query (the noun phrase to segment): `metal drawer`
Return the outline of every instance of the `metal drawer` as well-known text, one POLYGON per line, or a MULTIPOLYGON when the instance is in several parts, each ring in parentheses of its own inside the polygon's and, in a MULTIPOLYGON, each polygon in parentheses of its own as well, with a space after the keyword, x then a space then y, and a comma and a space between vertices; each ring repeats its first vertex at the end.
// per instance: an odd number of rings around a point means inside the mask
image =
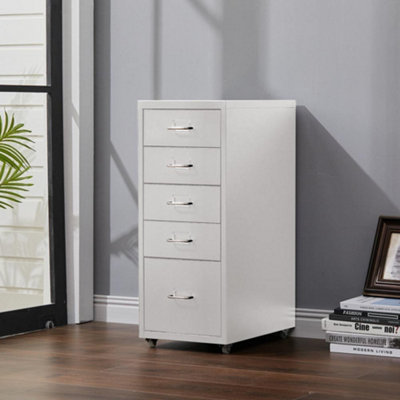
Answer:
POLYGON ((153 147, 144 147, 144 183, 165 183, 215 185, 220 185, 220 149, 202 148, 175 148, 153 147))
POLYGON ((203 147, 220 147, 220 140, 221 121, 220 110, 187 110, 183 109, 155 110, 148 109, 143 111, 144 117, 144 146, 180 146, 203 147))
POLYGON ((221 267, 219 262, 152 259, 145 258, 144 265, 144 327, 146 331, 155 331, 188 334, 217 336, 221 335, 221 267))
POLYGON ((144 187, 144 220, 155 220, 191 222, 201 222, 220 223, 220 187, 210 186, 178 185, 169 185, 147 184, 144 187))
POLYGON ((144 221, 144 257, 159 257, 185 259, 213 260, 220 261, 220 224, 215 224, 172 222, 144 221))

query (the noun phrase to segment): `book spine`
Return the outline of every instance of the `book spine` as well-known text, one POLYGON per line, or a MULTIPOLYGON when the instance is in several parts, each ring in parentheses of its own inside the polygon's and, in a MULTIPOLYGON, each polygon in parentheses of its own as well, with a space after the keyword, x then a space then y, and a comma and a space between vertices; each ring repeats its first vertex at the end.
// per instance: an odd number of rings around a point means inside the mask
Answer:
POLYGON ((348 315, 362 317, 376 318, 380 318, 383 320, 399 320, 400 318, 399 319, 400 314, 392 313, 388 313, 372 311, 366 311, 347 309, 336 308, 334 311, 334 314, 341 315, 348 315))
POLYGON ((330 350, 331 352, 352 354, 367 355, 379 356, 384 357, 400 357, 400 349, 378 348, 380 347, 363 346, 349 345, 330 343, 330 350))
POLYGON ((349 334, 344 334, 336 332, 326 332, 326 341, 330 343, 334 343, 348 345, 355 345, 376 347, 398 349, 400 348, 400 339, 393 337, 387 337, 371 335, 360 335, 348 333, 349 334))
POLYGON ((377 318, 366 317, 350 315, 343 315, 332 313, 330 314, 329 315, 329 319, 334 320, 348 321, 355 322, 374 324, 380 324, 396 326, 400 326, 400 320, 396 320, 377 318))
POLYGON ((385 312, 400 313, 400 308, 397 306, 371 304, 369 303, 346 303, 346 301, 342 301, 341 303, 340 301, 340 308, 343 309, 348 309, 366 311, 376 311, 385 312))
POLYGON ((321 320, 322 329, 326 331, 331 331, 349 333, 363 334, 368 335, 379 335, 396 337, 400 337, 400 326, 395 326, 378 324, 374 324, 337 320, 332 320, 325 318, 321 320))

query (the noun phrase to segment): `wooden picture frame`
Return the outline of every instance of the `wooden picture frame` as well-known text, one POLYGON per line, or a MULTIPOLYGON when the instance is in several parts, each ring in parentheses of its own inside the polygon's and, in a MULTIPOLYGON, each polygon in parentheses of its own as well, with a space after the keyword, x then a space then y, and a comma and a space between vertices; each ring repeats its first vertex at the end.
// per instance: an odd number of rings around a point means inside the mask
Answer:
POLYGON ((363 294, 369 296, 383 297, 400 298, 400 217, 392 217, 380 216, 379 218, 373 247, 368 271, 364 288, 363 294))

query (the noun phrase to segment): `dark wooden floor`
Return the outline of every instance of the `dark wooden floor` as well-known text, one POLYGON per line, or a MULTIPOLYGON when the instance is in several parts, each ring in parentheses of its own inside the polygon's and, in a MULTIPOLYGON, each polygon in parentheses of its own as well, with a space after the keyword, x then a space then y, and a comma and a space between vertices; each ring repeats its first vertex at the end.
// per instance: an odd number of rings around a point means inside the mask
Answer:
POLYGON ((216 346, 209 345, 161 341, 156 349, 150 349, 144 341, 137 338, 137 326, 97 323, 59 328, 0 340, 0 400, 85 399, 110 399, 114 400, 131 399, 145 400, 162 399, 286 399, 319 400, 352 399, 362 400, 371 399, 400 400, 400 360, 361 356, 330 354, 326 343, 320 340, 291 338, 284 340, 273 337, 265 337, 239 344, 231 355, 221 355, 216 346))

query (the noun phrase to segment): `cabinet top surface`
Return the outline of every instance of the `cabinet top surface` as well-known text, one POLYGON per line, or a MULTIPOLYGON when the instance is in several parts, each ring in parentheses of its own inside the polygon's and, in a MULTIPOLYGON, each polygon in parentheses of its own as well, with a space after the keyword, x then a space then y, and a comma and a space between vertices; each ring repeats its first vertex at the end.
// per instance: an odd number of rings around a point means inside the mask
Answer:
POLYGON ((139 100, 137 105, 141 108, 151 108, 155 109, 172 108, 213 108, 217 109, 225 107, 228 108, 262 108, 281 107, 292 108, 296 107, 296 100, 139 100))

